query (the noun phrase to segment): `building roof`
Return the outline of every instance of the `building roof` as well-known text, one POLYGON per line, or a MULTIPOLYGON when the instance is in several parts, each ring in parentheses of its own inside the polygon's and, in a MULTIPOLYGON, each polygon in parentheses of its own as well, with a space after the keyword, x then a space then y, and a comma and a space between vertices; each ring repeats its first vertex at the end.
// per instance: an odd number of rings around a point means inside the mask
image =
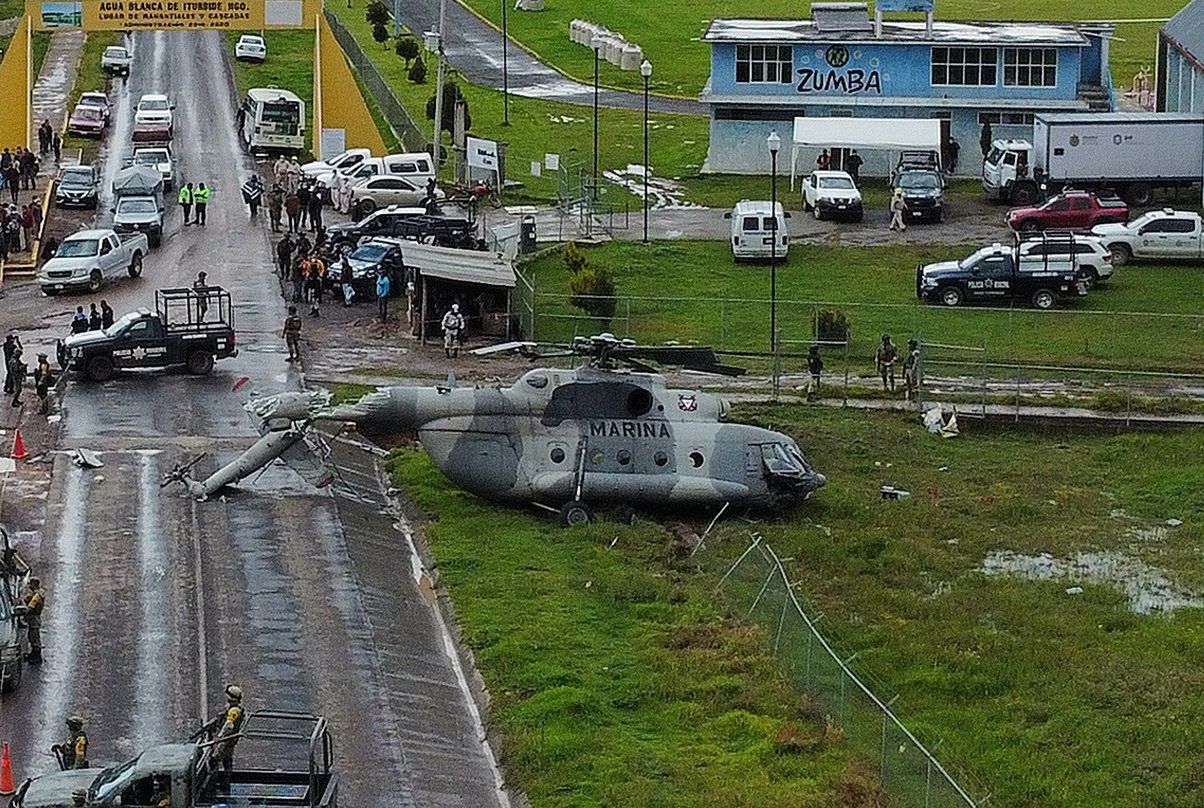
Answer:
POLYGON ((424 275, 457 282, 514 288, 516 284, 515 275, 512 262, 490 252, 450 248, 423 244, 413 241, 400 241, 403 263, 407 266, 418 270, 424 275))
MULTIPOLYGON (((703 41, 715 43, 776 43, 780 44, 813 42, 906 43, 924 44, 929 43, 979 45, 1034 45, 1083 47, 1089 44, 1086 37, 1077 25, 1004 22, 934 22, 930 31, 924 22, 883 21, 881 37, 875 37, 872 30, 820 30, 813 20, 778 20, 718 19, 711 21, 702 37, 703 41)), ((1197 0, 1193 5, 1204 5, 1204 0, 1197 0)))
POLYGON ((1192 56, 1199 62, 1204 62, 1204 0, 1192 0, 1164 25, 1161 32, 1168 38, 1172 40, 1183 50, 1192 56))

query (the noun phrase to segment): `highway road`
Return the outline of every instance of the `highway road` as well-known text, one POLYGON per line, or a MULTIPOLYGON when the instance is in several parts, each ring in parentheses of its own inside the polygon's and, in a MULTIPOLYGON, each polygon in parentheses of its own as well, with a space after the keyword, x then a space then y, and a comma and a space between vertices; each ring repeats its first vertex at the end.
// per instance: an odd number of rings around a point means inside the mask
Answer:
POLYGON ((93 762, 120 760, 153 743, 179 739, 218 710, 226 683, 242 685, 249 706, 321 712, 332 722, 344 806, 499 806, 498 776, 437 613, 415 579, 411 551, 398 516, 383 496, 372 455, 354 443, 336 445, 342 476, 333 493, 313 491, 284 467, 273 467, 242 490, 205 504, 191 501, 179 486, 159 489, 160 477, 176 463, 206 453, 196 472, 204 474, 233 458, 255 438, 233 386, 242 375, 263 394, 302 387, 302 369, 288 364, 279 332, 285 309, 273 272, 267 230, 249 221, 237 189, 255 167, 237 144, 234 127, 235 95, 224 38, 217 32, 149 32, 132 35, 135 62, 130 80, 112 86, 115 120, 102 153, 106 188, 128 150, 134 107, 143 92, 168 92, 177 103, 174 146, 178 181, 204 182, 214 188, 207 227, 185 227, 171 200, 163 246, 148 257, 142 279, 114 281, 98 295, 44 298, 33 285, 9 290, 0 313, 0 326, 21 329, 29 358, 66 330, 73 306, 105 297, 118 313, 153 304, 154 288, 190 284, 199 269, 232 292, 240 354, 202 379, 179 374, 125 375, 103 385, 71 380, 64 397, 64 415, 44 531, 18 536, 46 584, 45 664, 29 669, 19 690, 0 699, 0 735, 11 742, 18 779, 52 769, 49 746, 60 740, 66 716, 77 712, 88 718, 93 762), (66 453, 77 446, 99 452, 103 469, 79 469, 66 453))

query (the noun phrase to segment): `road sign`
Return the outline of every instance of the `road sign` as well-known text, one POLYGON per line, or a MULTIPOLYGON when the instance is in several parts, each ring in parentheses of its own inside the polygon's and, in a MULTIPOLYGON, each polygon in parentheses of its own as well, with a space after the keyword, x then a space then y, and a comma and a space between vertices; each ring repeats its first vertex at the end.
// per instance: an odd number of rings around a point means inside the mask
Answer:
POLYGON ((37 30, 54 30, 68 28, 81 28, 87 31, 118 30, 200 30, 209 29, 258 30, 274 28, 312 28, 321 7, 320 0, 29 0, 26 10, 37 30))

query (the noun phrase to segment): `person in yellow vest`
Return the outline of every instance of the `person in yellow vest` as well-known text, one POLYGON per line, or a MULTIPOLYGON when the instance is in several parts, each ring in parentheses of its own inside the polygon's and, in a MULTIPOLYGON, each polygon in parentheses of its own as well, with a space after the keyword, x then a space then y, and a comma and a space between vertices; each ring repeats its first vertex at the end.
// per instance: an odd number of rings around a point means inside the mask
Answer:
POLYGON ((194 189, 192 183, 188 183, 180 187, 177 198, 183 213, 183 224, 186 226, 190 224, 190 220, 194 199, 194 189))
POLYGON ((211 197, 211 189, 203 183, 199 183, 193 195, 193 199, 196 210, 196 224, 203 226, 206 224, 206 220, 207 206, 211 197))
POLYGON ((65 770, 89 768, 89 762, 87 758, 88 740, 84 727, 84 719, 78 715, 74 715, 65 720, 68 731, 67 743, 56 746, 61 756, 62 765, 65 770))

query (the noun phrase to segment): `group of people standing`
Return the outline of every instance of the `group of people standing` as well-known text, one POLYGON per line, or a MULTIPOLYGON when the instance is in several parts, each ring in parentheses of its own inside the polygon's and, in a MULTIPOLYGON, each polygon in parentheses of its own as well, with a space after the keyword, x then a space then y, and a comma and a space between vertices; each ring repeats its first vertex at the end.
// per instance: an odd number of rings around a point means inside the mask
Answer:
POLYGON ((44 119, 38 130, 39 152, 42 157, 44 157, 53 151, 54 158, 56 165, 61 163, 62 137, 60 133, 54 129, 48 120, 44 119))
POLYGON ((205 226, 207 219, 207 208, 212 196, 212 189, 202 182, 194 187, 194 183, 188 182, 180 186, 177 196, 177 201, 183 213, 183 224, 187 226, 194 223, 201 226, 205 226), (192 217, 195 208, 195 218, 192 217))
MULTIPOLYGON (((28 366, 23 357, 23 348, 18 334, 10 333, 6 338, 3 345, 5 369, 4 394, 12 396, 11 407, 22 407, 21 397, 28 374, 28 366)), ((34 372, 34 382, 35 392, 39 400, 39 412, 46 415, 50 408, 50 391, 56 381, 46 353, 39 353, 34 372)), ((38 655, 40 662, 40 642, 39 640, 38 655)))
POLYGON ((40 231, 44 215, 40 200, 35 198, 29 203, 18 207, 17 203, 0 206, 0 260, 7 260, 8 256, 13 253, 32 250, 35 239, 40 231))
POLYGON ((19 146, 13 152, 6 148, 0 153, 0 187, 5 188, 10 192, 12 204, 17 204, 19 190, 36 190, 36 179, 40 166, 38 156, 29 150, 19 146))
MULTIPOLYGON (((272 232, 280 232, 286 216, 288 233, 296 233, 308 229, 315 234, 323 228, 323 208, 329 206, 340 212, 347 212, 350 196, 350 181, 345 177, 334 192, 322 182, 317 182, 305 175, 295 157, 290 161, 281 156, 273 166, 273 186, 267 193, 267 204, 272 232)), ((263 187, 262 182, 255 176, 261 195, 263 187)), ((257 206, 251 206, 252 218, 256 216, 257 206)))
MULTIPOLYGON (((906 351, 902 355, 889 334, 884 334, 874 354, 875 371, 881 380, 884 392, 896 393, 896 365, 902 360, 905 401, 917 400, 920 380, 921 352, 919 341, 913 338, 908 340, 906 351)), ((806 358, 808 377, 805 393, 808 401, 819 399, 821 378, 824 365, 818 345, 811 345, 806 358)))

